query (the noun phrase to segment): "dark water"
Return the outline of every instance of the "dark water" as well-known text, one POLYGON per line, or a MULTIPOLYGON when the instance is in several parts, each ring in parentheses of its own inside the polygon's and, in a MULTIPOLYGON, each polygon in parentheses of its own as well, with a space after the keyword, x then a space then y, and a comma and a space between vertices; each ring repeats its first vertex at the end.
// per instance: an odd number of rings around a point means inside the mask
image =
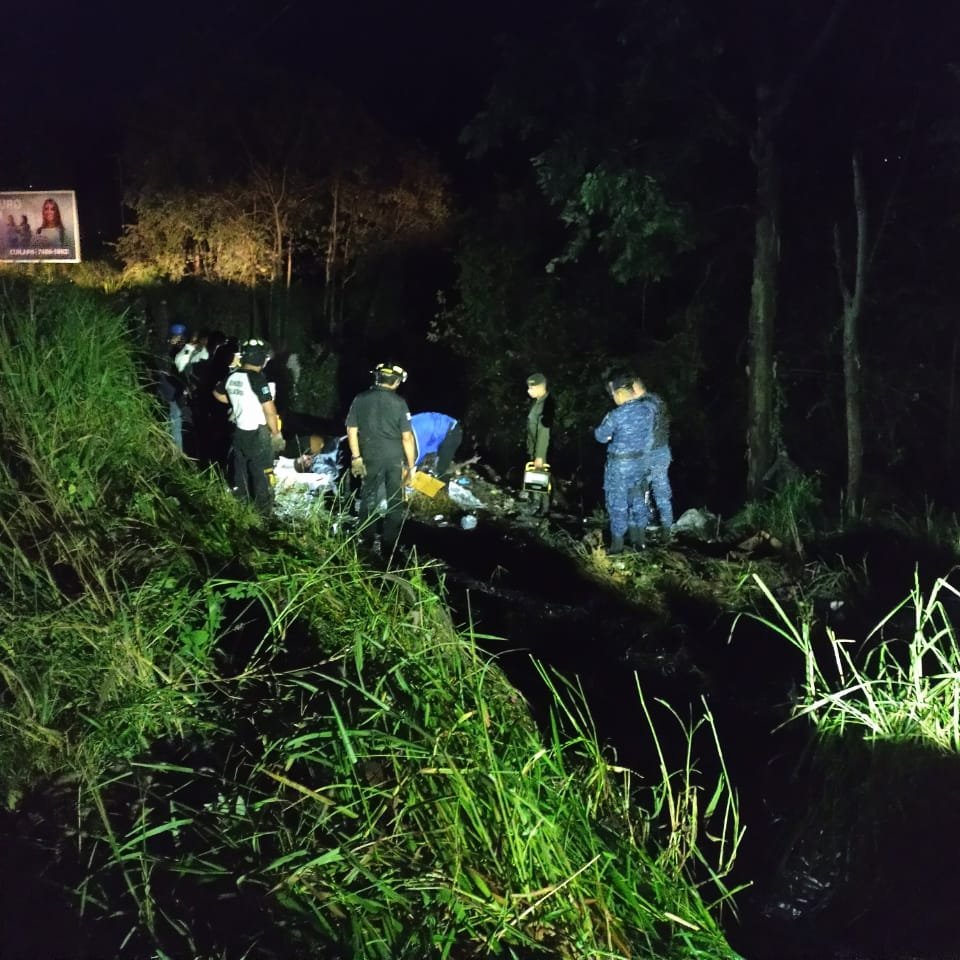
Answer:
MULTIPOLYGON (((682 748, 677 727, 653 701, 662 697, 682 716, 700 713, 704 701, 713 713, 747 831, 732 882, 752 883, 738 898, 739 917, 727 919, 729 942, 748 960, 960 960, 960 939, 954 921, 960 886, 960 762, 910 747, 867 749, 856 742, 816 743, 802 721, 783 726, 792 689, 802 674, 799 653, 752 621, 741 619, 731 636, 731 616, 710 603, 677 591, 658 614, 637 607, 586 578, 573 562, 521 529, 500 527, 484 519, 475 531, 411 524, 407 531, 422 555, 440 560, 445 592, 456 619, 501 639, 483 641, 538 712, 544 706, 543 685, 530 656, 580 682, 601 736, 622 762, 641 772, 655 770, 653 744, 636 692, 639 681, 667 753, 682 748)), ((81 881, 81 867, 59 856, 63 838, 45 832, 62 821, 73 799, 69 783, 37 799, 30 809, 0 817, 0 960, 91 960, 114 955, 118 932, 79 921, 64 887, 81 881)), ((870 532, 818 545, 822 560, 867 565, 863 589, 844 598, 845 630, 861 638, 911 588, 917 562, 926 581, 949 570, 950 557, 890 534, 870 532)), ((706 781, 716 771, 707 751, 701 765, 706 781)), ((689 542, 678 547, 695 553, 700 547, 689 542)))

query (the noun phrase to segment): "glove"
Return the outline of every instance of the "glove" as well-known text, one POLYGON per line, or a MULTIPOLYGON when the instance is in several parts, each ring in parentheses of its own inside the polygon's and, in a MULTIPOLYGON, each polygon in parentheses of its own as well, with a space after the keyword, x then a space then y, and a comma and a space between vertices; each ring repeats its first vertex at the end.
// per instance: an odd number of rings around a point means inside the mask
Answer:
POLYGON ((280 454, 285 448, 286 442, 281 433, 271 434, 271 449, 274 454, 280 454))
POLYGON ((355 457, 351 463, 351 473, 354 478, 361 479, 366 478, 367 471, 364 463, 362 457, 355 457))

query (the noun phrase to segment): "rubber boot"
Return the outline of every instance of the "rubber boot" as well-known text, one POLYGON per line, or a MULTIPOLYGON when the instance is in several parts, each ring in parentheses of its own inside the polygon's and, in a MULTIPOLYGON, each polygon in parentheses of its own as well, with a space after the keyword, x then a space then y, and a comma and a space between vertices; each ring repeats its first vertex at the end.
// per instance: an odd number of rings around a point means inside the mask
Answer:
POLYGON ((614 555, 621 554, 624 549, 624 536, 612 536, 610 545, 607 551, 608 555, 614 555))
POLYGON ((646 544, 646 532, 644 528, 636 526, 631 526, 628 530, 627 539, 631 546, 638 550, 644 548, 646 544))

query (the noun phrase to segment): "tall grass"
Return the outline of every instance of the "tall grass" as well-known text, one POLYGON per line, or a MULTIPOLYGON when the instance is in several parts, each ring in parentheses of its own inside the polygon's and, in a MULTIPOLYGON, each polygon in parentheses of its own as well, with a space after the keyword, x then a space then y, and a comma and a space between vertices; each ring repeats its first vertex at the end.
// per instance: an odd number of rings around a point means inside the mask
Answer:
POLYGON ((805 541, 815 532, 822 505, 819 478, 793 471, 777 489, 763 499, 749 502, 733 521, 733 527, 756 531, 765 531, 790 547, 797 556, 803 555, 805 541))
POLYGON ((552 708, 544 730, 497 666, 458 628, 421 568, 374 572, 359 562, 351 542, 332 536, 319 512, 283 531, 270 531, 230 498, 216 476, 199 474, 176 453, 162 428, 125 341, 124 321, 76 292, 50 287, 43 291, 8 290, 0 305, 0 774, 7 803, 14 803, 45 777, 64 773, 78 782, 75 814, 88 874, 77 890, 88 914, 122 923, 124 946, 161 956, 350 956, 365 958, 501 956, 622 957, 727 957, 718 915, 733 893, 724 885, 741 835, 734 792, 720 760, 718 779, 704 784, 696 766, 700 748, 720 749, 710 715, 685 730, 686 753, 673 759, 662 749, 652 790, 600 748, 577 687, 542 671, 552 708))
MULTIPOLYGON (((615 764, 598 745, 586 706, 575 687, 540 669, 553 705, 545 733, 496 665, 453 628, 445 608, 415 568, 394 579, 373 578, 359 564, 332 560, 321 572, 262 556, 258 584, 223 582, 221 589, 256 599, 267 620, 266 640, 230 683, 235 729, 256 715, 258 736, 231 750, 227 767, 144 764, 151 775, 134 803, 139 819, 111 829, 107 860, 122 870, 127 891, 138 890, 131 915, 146 916, 146 907, 183 867, 187 849, 194 881, 236 895, 234 871, 242 864, 243 887, 261 892, 326 942, 346 944, 355 958, 548 955, 566 957, 730 956, 717 921, 720 907, 733 895, 724 884, 741 835, 734 795, 724 770, 709 789, 699 782, 694 751, 695 729, 687 730, 687 754, 671 761, 661 753, 657 788, 641 791, 630 771, 615 764), (314 664, 287 669, 293 618, 322 627, 314 664)), ((164 903, 165 924, 153 934, 167 944, 173 930, 190 930, 189 949, 202 951, 196 924, 169 921, 174 904, 164 903)), ((719 751, 712 720, 706 712, 707 747, 719 751)), ((106 879, 96 899, 107 899, 106 879)))
POLYGON ((804 660, 804 679, 791 715, 809 718, 823 735, 857 734, 868 742, 915 743, 950 753, 960 752, 960 644, 948 608, 956 609, 960 594, 952 584, 940 578, 926 595, 916 578, 911 592, 859 641, 841 637, 828 626, 825 649, 818 649, 810 617, 794 622, 759 577, 754 578, 774 610, 773 618, 760 618, 772 631, 799 650, 804 660))
POLYGON ((202 565, 222 562, 231 555, 230 535, 213 527, 204 532, 203 554, 184 548, 198 519, 231 506, 220 488, 187 467, 159 426, 150 392, 142 386, 126 339, 123 317, 100 309, 91 298, 64 287, 28 289, 7 286, 0 301, 0 628, 0 787, 10 802, 36 777, 51 774, 85 753, 93 763, 139 751, 161 733, 182 731, 203 664, 180 657, 182 624, 200 616, 192 593, 202 565))

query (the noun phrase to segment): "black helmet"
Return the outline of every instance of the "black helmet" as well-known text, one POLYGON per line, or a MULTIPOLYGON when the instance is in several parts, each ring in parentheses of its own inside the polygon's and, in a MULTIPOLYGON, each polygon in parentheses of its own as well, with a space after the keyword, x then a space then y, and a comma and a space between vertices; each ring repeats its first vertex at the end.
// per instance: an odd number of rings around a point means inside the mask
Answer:
POLYGON ((612 397, 617 390, 630 388, 633 382, 636 378, 630 374, 614 374, 607 382, 607 391, 612 397))
POLYGON ((396 364, 388 363, 381 363, 376 366, 373 372, 376 384, 385 383, 391 385, 397 382, 402 383, 406 382, 407 378, 407 371, 403 368, 396 364))
POLYGON ((242 363, 254 366, 263 366, 270 357, 270 347, 266 342, 258 339, 250 339, 242 343, 240 347, 240 358, 242 363))

